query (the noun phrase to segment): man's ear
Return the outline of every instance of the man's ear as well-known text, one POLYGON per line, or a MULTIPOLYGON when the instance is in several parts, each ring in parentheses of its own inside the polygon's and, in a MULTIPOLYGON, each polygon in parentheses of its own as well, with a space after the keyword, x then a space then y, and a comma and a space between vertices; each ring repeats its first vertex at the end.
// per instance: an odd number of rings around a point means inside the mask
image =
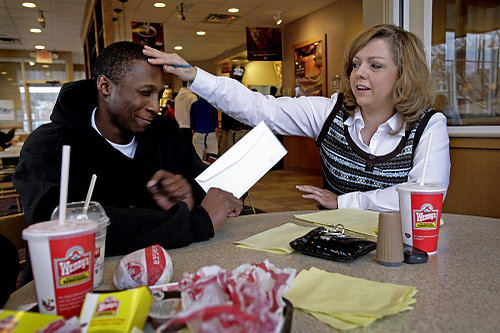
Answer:
POLYGON ((99 75, 97 79, 97 88, 103 95, 108 96, 111 94, 111 90, 113 85, 110 79, 108 78, 104 75, 99 75))

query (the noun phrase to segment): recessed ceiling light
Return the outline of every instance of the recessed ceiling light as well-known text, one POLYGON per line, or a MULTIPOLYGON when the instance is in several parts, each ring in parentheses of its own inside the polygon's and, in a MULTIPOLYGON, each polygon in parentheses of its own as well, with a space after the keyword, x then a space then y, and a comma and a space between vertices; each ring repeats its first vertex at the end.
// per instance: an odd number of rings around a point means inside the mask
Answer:
POLYGON ((0 74, 5 75, 8 73, 6 71, 2 71, 1 73, 0 71, 0 74))
POLYGON ((178 45, 173 48, 176 50, 182 50, 183 48, 184 47, 178 45))
POLYGON ((166 7, 166 4, 162 2, 156 2, 155 4, 154 2, 154 7, 161 8, 166 7))
POLYGON ((12 81, 12 78, 7 78, 7 81, 12 81))
POLYGON ((45 48, 45 46, 43 45, 35 45, 34 48, 40 50, 46 49, 45 48))
POLYGON ((204 31, 197 31, 196 34, 201 36, 206 34, 206 32, 204 31))
POLYGON ((29 31, 33 33, 41 33, 42 30, 38 28, 30 28, 30 29, 29 31))
POLYGON ((31 2, 26 2, 22 3, 23 8, 24 7, 31 8, 35 8, 36 6, 36 4, 31 2))
POLYGON ((228 12, 232 13, 236 13, 240 11, 239 10, 238 8, 232 8, 228 9, 228 12))
POLYGON ((36 65, 35 64, 35 62, 33 61, 29 61, 29 65, 32 66, 36 65))
POLYGON ((41 66, 44 68, 49 68, 49 65, 45 64, 41 66))

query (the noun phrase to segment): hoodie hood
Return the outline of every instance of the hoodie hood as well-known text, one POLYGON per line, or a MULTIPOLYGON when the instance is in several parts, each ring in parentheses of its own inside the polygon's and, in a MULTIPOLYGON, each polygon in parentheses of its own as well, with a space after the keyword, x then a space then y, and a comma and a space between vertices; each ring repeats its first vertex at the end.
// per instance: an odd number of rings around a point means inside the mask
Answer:
POLYGON ((50 118, 52 122, 67 128, 86 128, 90 127, 90 119, 92 112, 97 105, 97 86, 95 80, 82 80, 64 84, 61 89, 50 118))

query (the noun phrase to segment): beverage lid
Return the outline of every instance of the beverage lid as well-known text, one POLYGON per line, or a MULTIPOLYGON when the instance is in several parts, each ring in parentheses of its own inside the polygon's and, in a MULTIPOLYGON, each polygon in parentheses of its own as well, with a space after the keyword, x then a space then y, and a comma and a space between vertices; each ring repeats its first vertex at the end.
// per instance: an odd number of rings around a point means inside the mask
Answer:
POLYGON ((58 220, 36 223, 23 230, 22 235, 23 239, 30 241, 45 241, 51 239, 61 239, 70 238, 87 235, 88 234, 95 233, 98 229, 97 223, 91 220, 81 220, 67 219, 64 225, 60 225, 58 220))
POLYGON ((421 192, 430 193, 438 193, 446 191, 445 187, 439 184, 427 184, 421 185, 418 183, 411 183, 407 182, 409 183, 403 183, 396 186, 396 189, 399 191, 421 192))
MULTIPOLYGON (((99 228, 105 228, 110 224, 109 219, 106 214, 104 209, 99 203, 94 201, 90 201, 87 211, 84 214, 83 209, 84 205, 84 201, 77 202, 72 202, 67 204, 66 213, 66 217, 69 219, 89 219, 98 223, 99 228)), ((51 219, 54 220, 58 219, 59 215, 59 205, 54 210, 51 216, 51 219)))

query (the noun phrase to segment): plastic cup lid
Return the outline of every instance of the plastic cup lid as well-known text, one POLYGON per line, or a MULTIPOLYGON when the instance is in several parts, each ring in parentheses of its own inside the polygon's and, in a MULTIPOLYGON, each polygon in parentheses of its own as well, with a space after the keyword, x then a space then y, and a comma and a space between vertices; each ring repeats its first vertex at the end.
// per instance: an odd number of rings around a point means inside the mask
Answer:
MULTIPOLYGON (((83 212, 84 200, 79 202, 72 202, 67 204, 67 211, 66 215, 68 219, 89 219, 94 221, 99 224, 99 228, 107 227, 110 223, 105 211, 101 205, 97 202, 91 201, 87 210, 85 214, 83 212)), ((59 215, 59 205, 54 210, 51 216, 52 220, 58 219, 59 215)))
POLYGON ((39 240, 57 239, 70 238, 84 235, 94 233, 99 229, 97 223, 91 220, 81 220, 67 219, 64 225, 60 225, 58 220, 54 220, 46 222, 42 222, 34 224, 23 230, 22 235, 23 239, 28 241, 39 240))
POLYGON ((396 186, 396 189, 402 191, 412 191, 433 192, 442 192, 447 191, 445 187, 439 184, 427 184, 421 185, 418 183, 403 183, 396 186))

